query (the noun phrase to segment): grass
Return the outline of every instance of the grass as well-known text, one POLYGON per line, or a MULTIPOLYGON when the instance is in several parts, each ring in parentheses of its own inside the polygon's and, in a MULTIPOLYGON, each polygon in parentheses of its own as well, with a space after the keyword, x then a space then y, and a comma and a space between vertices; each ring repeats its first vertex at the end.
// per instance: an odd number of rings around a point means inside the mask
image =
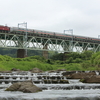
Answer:
POLYGON ((100 68, 96 67, 93 67, 89 66, 89 63, 86 64, 82 67, 83 64, 79 63, 70 63, 68 64, 64 62, 63 63, 60 61, 52 61, 48 63, 44 58, 44 60, 42 59, 41 61, 40 57, 38 60, 38 57, 33 58, 35 57, 27 58, 29 57, 25 58, 21 59, 22 58, 13 58, 6 56, 1 56, 0 54, 0 71, 8 71, 12 69, 13 68, 19 69, 25 71, 27 71, 37 67, 38 68, 44 71, 52 70, 63 69, 67 70, 68 71, 73 71, 77 70, 78 71, 93 70, 100 70, 100 68), (87 67, 84 67, 85 66, 87 67))
POLYGON ((44 71, 51 70, 64 69, 68 71, 72 71, 79 70, 77 71, 88 70, 98 70, 94 67, 89 67, 86 69, 81 66, 81 64, 73 63, 68 64, 64 64, 58 65, 60 64, 54 64, 52 65, 47 63, 41 62, 37 60, 38 61, 29 61, 31 62, 27 61, 11 61, 13 62, 9 61, 4 61, 0 62, 0 71, 4 71, 11 70, 13 68, 14 68, 26 71, 30 70, 37 67, 38 68, 44 71))

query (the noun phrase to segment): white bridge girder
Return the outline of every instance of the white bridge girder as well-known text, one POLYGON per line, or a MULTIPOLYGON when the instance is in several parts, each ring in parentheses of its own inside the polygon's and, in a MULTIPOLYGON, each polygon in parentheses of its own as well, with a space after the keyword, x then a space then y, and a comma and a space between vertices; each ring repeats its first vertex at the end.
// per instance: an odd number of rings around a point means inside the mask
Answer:
POLYGON ((0 47, 3 48, 21 49, 37 50, 53 51, 64 52, 72 52, 76 51, 77 52, 83 52, 81 51, 91 50, 95 52, 100 51, 100 44, 96 43, 92 43, 79 41, 71 40, 66 40, 54 38, 40 37, 32 36, 28 36, 28 37, 27 41, 23 41, 25 40, 25 36, 23 35, 16 35, 4 33, 0 33, 0 47))

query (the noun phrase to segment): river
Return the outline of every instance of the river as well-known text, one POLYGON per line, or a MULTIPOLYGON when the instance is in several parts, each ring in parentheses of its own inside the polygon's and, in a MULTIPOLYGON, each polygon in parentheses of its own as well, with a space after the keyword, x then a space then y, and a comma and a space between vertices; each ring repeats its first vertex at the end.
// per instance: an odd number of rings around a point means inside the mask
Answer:
POLYGON ((34 93, 27 93, 17 92, 3 91, 7 88, 6 87, 10 86, 10 84, 1 84, 0 87, 0 100, 100 100, 100 84, 87 84, 81 83, 77 80, 69 80, 70 82, 70 84, 37 84, 37 86, 43 88, 43 91, 42 92, 34 93))

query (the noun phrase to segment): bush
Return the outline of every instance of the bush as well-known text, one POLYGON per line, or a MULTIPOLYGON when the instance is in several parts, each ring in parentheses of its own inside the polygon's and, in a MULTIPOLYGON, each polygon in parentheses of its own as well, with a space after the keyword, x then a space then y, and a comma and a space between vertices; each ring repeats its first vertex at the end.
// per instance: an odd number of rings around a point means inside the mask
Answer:
POLYGON ((83 69, 80 64, 74 63, 69 63, 71 64, 67 64, 65 68, 66 70, 70 71, 83 70, 83 69))
POLYGON ((94 66, 100 67, 100 52, 96 52, 98 53, 94 53, 91 58, 91 64, 94 66))
POLYGON ((78 58, 77 58, 72 62, 77 63, 81 63, 82 61, 82 59, 78 58))

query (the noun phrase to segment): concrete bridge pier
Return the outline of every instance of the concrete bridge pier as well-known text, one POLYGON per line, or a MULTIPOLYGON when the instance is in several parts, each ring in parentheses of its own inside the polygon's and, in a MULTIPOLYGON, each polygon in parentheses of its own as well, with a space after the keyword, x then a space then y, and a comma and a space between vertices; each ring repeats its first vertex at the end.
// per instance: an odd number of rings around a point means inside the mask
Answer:
POLYGON ((67 53, 68 54, 72 52, 64 52, 63 58, 64 62, 67 58, 68 59, 67 53))
MULTIPOLYGON (((23 58, 27 57, 27 49, 22 49, 18 49, 17 52, 17 58, 23 58)), ((19 42, 18 40, 18 47, 21 47, 24 48, 22 47, 26 48, 24 46, 25 44, 23 39, 22 37, 20 41, 22 42, 19 42), (22 44, 21 45, 21 43, 22 43, 22 44)))
POLYGON ((67 52, 64 52, 63 58, 64 62, 68 57, 67 56, 67 54, 71 53, 66 51, 69 51, 66 45, 62 45, 63 50, 67 52))
POLYGON ((17 58, 24 58, 28 55, 26 55, 26 50, 24 49, 18 49, 17 52, 17 58))
MULTIPOLYGON (((48 59, 48 51, 44 50, 43 51, 43 57, 47 59, 48 59)), ((42 48, 45 49, 49 48, 48 47, 48 45, 46 45, 42 48)))

